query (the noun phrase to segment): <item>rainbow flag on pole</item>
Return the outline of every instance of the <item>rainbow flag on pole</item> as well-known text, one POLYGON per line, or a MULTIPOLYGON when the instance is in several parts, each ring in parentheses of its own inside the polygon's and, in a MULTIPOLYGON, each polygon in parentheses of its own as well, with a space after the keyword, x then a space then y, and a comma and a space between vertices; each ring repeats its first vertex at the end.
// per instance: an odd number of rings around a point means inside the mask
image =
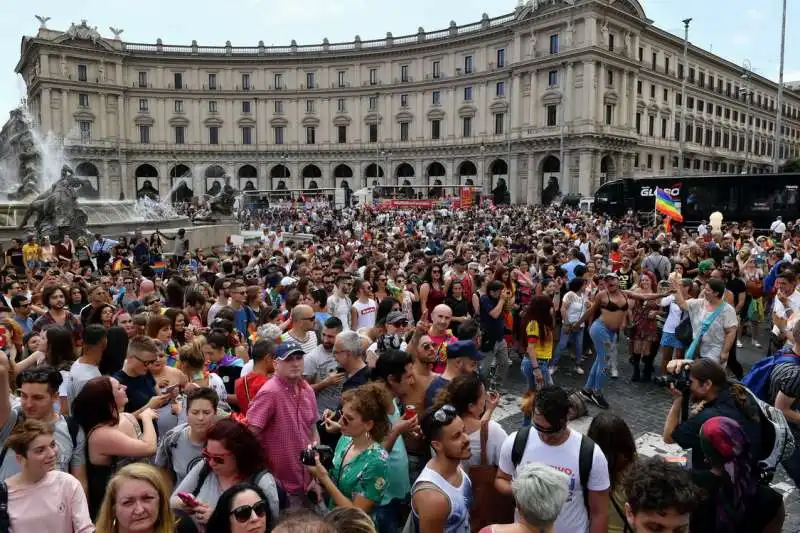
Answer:
POLYGON ((657 187, 656 189, 655 202, 655 208, 656 212, 660 213, 678 222, 682 222, 683 220, 680 210, 676 203, 668 193, 662 189, 657 187))

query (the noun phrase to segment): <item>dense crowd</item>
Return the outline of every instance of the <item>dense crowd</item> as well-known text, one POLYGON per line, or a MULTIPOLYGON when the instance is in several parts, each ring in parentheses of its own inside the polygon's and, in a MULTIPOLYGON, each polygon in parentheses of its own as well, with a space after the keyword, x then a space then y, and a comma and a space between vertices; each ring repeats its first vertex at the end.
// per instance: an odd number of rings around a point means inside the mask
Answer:
POLYGON ((795 356, 795 339, 800 339, 799 226, 777 220, 769 235, 756 235, 747 223, 693 228, 644 226, 631 216, 619 221, 563 207, 502 206, 459 210, 332 209, 317 207, 242 213, 242 226, 261 231, 257 242, 193 250, 185 232, 114 239, 104 235, 52 243, 32 236, 10 243, 0 277, 0 532, 101 533, 248 532, 510 533, 515 532, 780 532, 785 513, 781 496, 767 484, 778 467, 800 482, 800 450, 790 444, 800 433, 800 356, 795 356), (586 413, 588 404, 607 411, 607 387, 628 388, 632 381, 666 384, 675 398, 664 422, 663 440, 693 451, 689 465, 638 457, 632 432, 618 409, 595 415, 585 436, 567 424, 586 413), (524 423, 510 434, 494 417, 512 365, 519 365, 528 387, 520 405, 524 423), (736 354, 746 342, 770 354, 746 376, 736 354), (560 373, 581 376, 584 386, 573 391, 558 385, 560 373))

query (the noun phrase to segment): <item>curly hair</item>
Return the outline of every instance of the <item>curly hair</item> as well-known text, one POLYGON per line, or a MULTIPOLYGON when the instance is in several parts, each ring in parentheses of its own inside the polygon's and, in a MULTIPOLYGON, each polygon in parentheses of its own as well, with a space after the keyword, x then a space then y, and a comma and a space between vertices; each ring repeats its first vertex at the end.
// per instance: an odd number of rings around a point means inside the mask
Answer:
POLYGON ((208 431, 207 440, 213 440, 221 442, 225 449, 229 451, 235 458, 238 472, 242 477, 249 478, 266 469, 266 462, 263 448, 253 433, 244 425, 230 418, 226 418, 217 421, 208 431))
POLYGON ((467 412, 470 405, 475 403, 480 399, 484 385, 483 381, 477 373, 471 373, 457 376, 438 392, 434 400, 434 405, 437 409, 446 404, 452 405, 460 416, 467 412))
POLYGON ((649 512, 662 512, 670 509, 682 514, 691 513, 695 508, 698 498, 697 488, 693 485, 689 471, 676 464, 666 462, 663 458, 655 457, 639 460, 629 469, 623 480, 623 487, 633 515, 642 511, 649 512))
POLYGON ((370 435, 375 442, 382 442, 392 426, 387 415, 392 407, 392 396, 386 387, 376 381, 344 392, 342 396, 342 404, 351 404, 365 422, 372 421, 373 425, 370 435))

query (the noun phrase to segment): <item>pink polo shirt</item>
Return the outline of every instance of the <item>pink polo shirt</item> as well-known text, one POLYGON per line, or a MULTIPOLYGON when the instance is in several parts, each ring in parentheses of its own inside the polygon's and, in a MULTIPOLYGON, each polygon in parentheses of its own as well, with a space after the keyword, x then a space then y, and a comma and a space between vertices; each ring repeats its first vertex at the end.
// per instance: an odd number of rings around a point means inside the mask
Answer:
POLYGON ((247 412, 247 424, 253 428, 264 449, 269 469, 281 483, 284 489, 291 494, 303 494, 310 481, 309 473, 300 461, 301 452, 310 444, 310 433, 318 418, 316 397, 310 385, 302 378, 294 386, 278 374, 274 374, 261 388, 251 402, 247 412))

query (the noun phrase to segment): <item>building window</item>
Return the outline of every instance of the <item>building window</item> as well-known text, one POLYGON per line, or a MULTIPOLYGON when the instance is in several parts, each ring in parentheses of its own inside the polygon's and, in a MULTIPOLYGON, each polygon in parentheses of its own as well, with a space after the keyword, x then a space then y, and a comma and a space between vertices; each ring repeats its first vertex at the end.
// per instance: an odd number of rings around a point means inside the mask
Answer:
POLYGON ((440 76, 440 62, 441 61, 437 60, 432 62, 432 74, 434 79, 438 79, 440 76))
POLYGON ((408 94, 401 94, 400 98, 400 102, 401 108, 407 108, 408 106, 408 94))
POLYGON ((496 96, 498 97, 502 97, 505 95, 504 86, 504 82, 501 81, 496 83, 496 96))
POLYGON ((655 118, 653 115, 649 115, 648 118, 648 135, 652 137, 653 135, 654 137, 654 122, 655 118))
POLYGON ((641 80, 638 80, 637 83, 637 95, 642 95, 643 83, 641 80))
POLYGON ((242 74, 242 89, 245 90, 250 90, 251 87, 250 82, 250 74, 248 73, 244 73, 246 74, 242 74))
POLYGON ((87 65, 85 65, 81 64, 77 66, 78 72, 78 81, 87 81, 88 77, 88 70, 87 65))
POLYGON ((607 86, 612 87, 613 87, 614 83, 614 74, 613 70, 609 69, 607 71, 607 86))
POLYGON ((690 96, 688 96, 687 99, 687 108, 691 110, 692 109, 694 109, 694 98, 690 96))
POLYGON ((216 100, 210 100, 208 103, 208 112, 211 113, 217 113, 218 109, 217 102, 216 100))
POLYGON ((639 153, 635 153, 634 156, 634 168, 639 168, 640 158, 639 153))
POLYGON ((551 104, 546 106, 546 126, 557 126, 557 105, 551 104))
POLYGON ((652 169, 653 167, 653 155, 651 154, 647 154, 647 167, 648 169, 652 169))
POLYGON ((252 143, 252 127, 247 127, 247 126, 241 128, 242 138, 242 144, 245 145, 251 145, 252 143))
POLYGON ((472 127, 472 117, 463 117, 462 122, 462 137, 472 137, 471 125, 472 127))
POLYGON ((695 82, 695 69, 692 67, 690 67, 688 73, 688 82, 693 83, 695 82))
POLYGON ((409 122, 403 121, 405 122, 400 122, 400 141, 408 141, 409 139, 409 122))
POLYGON ((174 112, 177 113, 183 113, 184 109, 183 100, 175 100, 174 103, 174 112))
POLYGON ((308 72, 307 74, 306 72, 306 88, 316 88, 315 75, 316 74, 312 72, 308 72))
POLYGON ((659 166, 660 170, 665 170, 665 156, 661 155, 659 161, 659 166))
POLYGON ((315 144, 316 136, 315 127, 307 127, 305 128, 306 132, 306 144, 312 145, 315 144))
POLYGON ((657 52, 653 52, 652 55, 652 70, 656 70, 657 68, 657 52))
POLYGON ((284 111, 283 101, 281 100, 278 100, 274 101, 274 110, 275 114, 282 114, 284 111))
POLYGON ((667 120, 662 118, 661 123, 661 137, 663 138, 667 138, 667 120))
POLYGON ((209 73, 208 76, 208 89, 212 90, 216 90, 217 86, 217 77, 216 73, 209 73))
MULTIPOLYGON (((704 101, 699 99, 697 101, 697 110, 700 114, 701 113, 703 112, 705 108, 704 101)), ((711 109, 713 112, 713 106, 712 104, 711 109)))
POLYGON ((665 57, 665 65, 664 69, 666 74, 669 74, 670 60, 670 58, 669 57, 665 57))
POLYGON ((149 108, 147 99, 139 99, 139 111, 142 112, 148 112, 149 108))
POLYGON ((140 143, 145 144, 150 144, 150 126, 142 125, 139 127, 140 139, 140 143))
POLYGON ((284 145, 284 133, 285 131, 283 126, 277 126, 273 128, 274 134, 274 143, 277 145, 284 145))
POLYGON ((637 134, 641 134, 641 120, 642 116, 641 113, 636 112, 636 116, 635 121, 636 132, 637 134))
POLYGON ((440 90, 436 90, 432 92, 432 104, 435 105, 440 105, 440 90))
POLYGON ((550 36, 549 45, 549 54, 555 54, 559 53, 559 34, 554 34, 550 36))
POLYGON ((79 106, 82 107, 89 107, 89 95, 85 93, 81 93, 77 96, 79 96, 79 106))
POLYGON ((431 140, 439 140, 441 135, 441 121, 437 119, 433 119, 431 122, 431 140))
POLYGON ((343 144, 347 143, 347 126, 345 125, 341 125, 337 126, 337 135, 338 143, 343 144))
POLYGON ((376 96, 370 96, 369 99, 369 109, 370 111, 374 111, 377 109, 377 105, 378 97, 376 96))
POLYGON ((283 81, 283 77, 281 73, 277 73, 275 74, 274 75, 274 88, 277 90, 283 89, 284 87, 283 81))
POLYGON ((346 112, 346 108, 345 99, 343 98, 339 98, 337 102, 337 108, 338 112, 342 113, 346 112))
POLYGON ((608 103, 605 107, 605 124, 608 125, 612 125, 613 121, 614 106, 608 103))
POLYGON ((663 102, 668 102, 668 96, 669 92, 668 89, 663 89, 663 102))
POLYGON ((705 73, 703 72, 699 72, 698 75, 698 85, 702 88, 706 87, 705 86, 705 73))
POLYGON ((473 57, 470 55, 464 57, 464 73, 467 74, 471 74, 473 71, 473 57))
POLYGON ((242 102, 242 113, 246 114, 251 112, 251 102, 247 100, 243 101, 242 102))
POLYGON ((651 84, 650 87, 650 97, 651 99, 655 99, 656 93, 656 88, 655 84, 651 84))
POLYGON ((338 74, 338 87, 342 88, 345 87, 346 76, 346 72, 344 71, 339 71, 338 74))
POLYGON ((615 38, 614 34, 609 34, 608 37, 608 47, 609 51, 614 51, 615 42, 615 38))
POLYGON ((409 66, 407 65, 402 65, 401 68, 401 82, 405 83, 409 82, 409 66))
POLYGON ((378 76, 377 74, 378 72, 376 68, 371 68, 369 71, 369 75, 370 85, 376 85, 378 82, 378 76))
POLYGON ((471 101, 472 99, 472 86, 468 86, 464 88, 464 100, 467 101, 471 101))
POLYGON ((315 101, 313 100, 306 100, 306 113, 311 114, 315 113, 315 101))
POLYGON ((638 50, 638 58, 639 62, 641 62, 643 61, 644 49, 643 47, 639 47, 638 50))
POLYGON ((141 71, 139 72, 138 73, 138 87, 140 88, 144 88, 148 87, 148 79, 147 72, 145 71, 141 71))
POLYGON ((181 72, 175 72, 173 75, 174 79, 173 84, 175 89, 183 89, 183 85, 182 74, 181 72))
POLYGON ((218 145, 219 143, 219 127, 217 126, 213 126, 209 127, 209 144, 214 145, 218 145))
POLYGON ((175 143, 178 144, 184 144, 185 142, 185 127, 183 126, 177 126, 173 129, 175 129, 175 143))
POLYGON ((372 143, 377 143, 378 141, 378 128, 377 124, 370 124, 369 127, 369 142, 372 143))
POLYGON ((548 85, 550 88, 557 87, 558 85, 558 71, 556 70, 552 70, 548 72, 548 85))
POLYGON ((504 134, 504 113, 495 113, 495 123, 494 132, 496 135, 500 135, 504 134))
POLYGON ((82 141, 86 141, 91 139, 91 121, 79 121, 79 125, 80 137, 82 141))
POLYGON ((497 50, 496 55, 496 66, 499 68, 503 68, 505 65, 505 50, 502 48, 497 50))
POLYGON ((678 78, 682 80, 684 76, 684 65, 681 63, 679 63, 678 66, 678 78))

